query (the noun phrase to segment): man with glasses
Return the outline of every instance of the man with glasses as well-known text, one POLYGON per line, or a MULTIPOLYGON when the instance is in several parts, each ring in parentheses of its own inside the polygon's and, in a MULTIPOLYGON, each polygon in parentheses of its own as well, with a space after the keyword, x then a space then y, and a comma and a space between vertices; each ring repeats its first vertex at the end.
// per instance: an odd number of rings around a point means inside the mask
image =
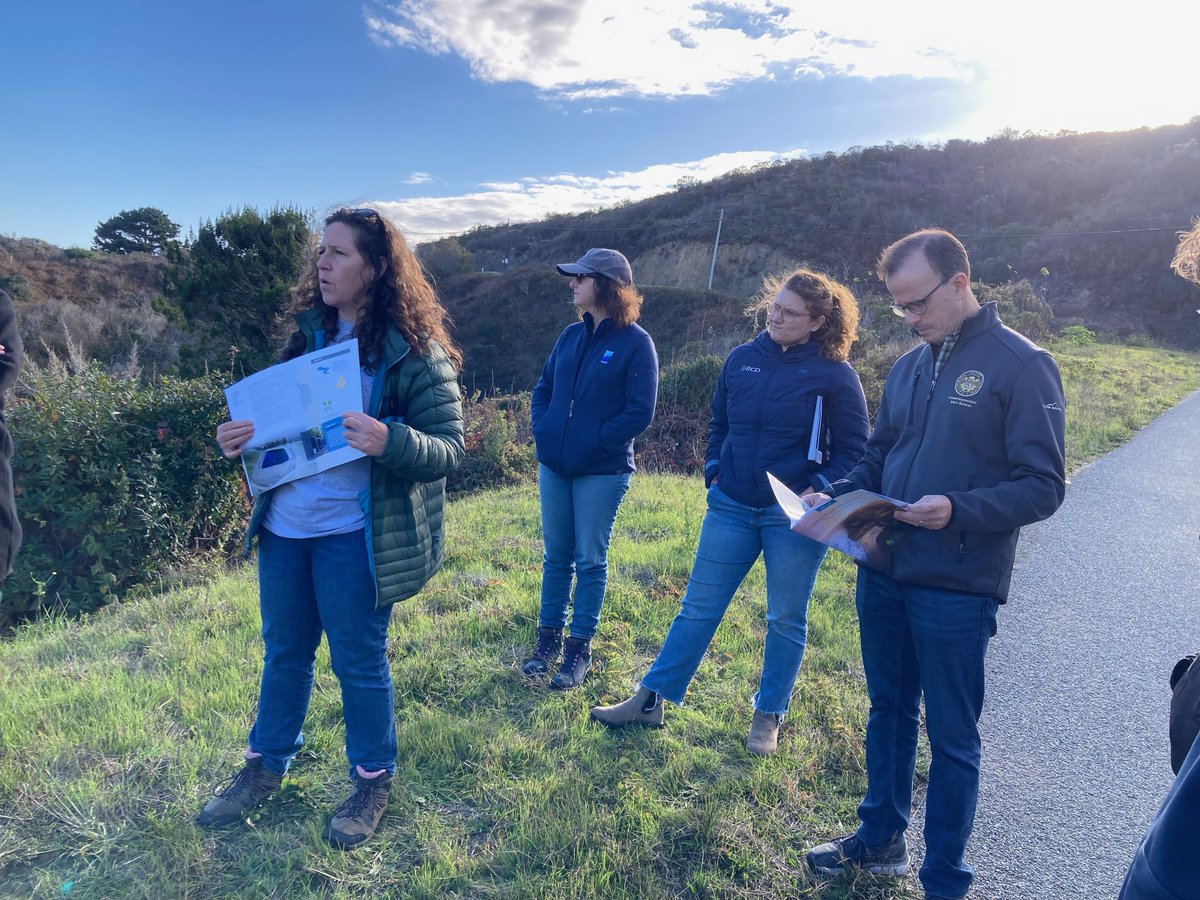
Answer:
MULTIPOLYGON (((1019 529, 1053 514, 1064 497, 1064 397, 1057 365, 1048 353, 1001 323, 995 304, 980 304, 972 291, 967 253, 955 236, 941 230, 922 230, 897 241, 883 252, 877 269, 894 301, 892 307, 924 342, 901 357, 891 369, 863 460, 828 491, 833 496, 862 487, 908 503, 895 517, 914 529, 896 548, 883 571, 860 566, 856 601, 870 709, 866 738, 867 792, 858 809, 859 830, 810 850, 806 861, 817 874, 835 875, 850 865, 876 874, 904 875, 909 867, 905 831, 909 823, 922 694, 931 753, 924 832, 926 853, 919 875, 927 898, 962 898, 971 886, 974 870, 962 859, 977 807, 981 746, 978 726, 984 695, 984 656, 996 626, 998 604, 1006 601, 1019 529)), ((804 500, 817 506, 829 497, 819 493, 804 500)))

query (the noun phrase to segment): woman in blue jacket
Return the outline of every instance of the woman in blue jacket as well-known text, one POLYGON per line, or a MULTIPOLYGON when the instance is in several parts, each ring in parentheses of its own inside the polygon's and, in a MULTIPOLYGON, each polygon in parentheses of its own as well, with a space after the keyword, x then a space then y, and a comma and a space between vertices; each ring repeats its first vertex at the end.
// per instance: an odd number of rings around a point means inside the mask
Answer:
POLYGON ((869 431, 860 379, 845 359, 857 335, 858 307, 848 288, 823 275, 800 268, 779 282, 770 282, 762 305, 768 308, 767 328, 755 339, 734 349, 724 364, 714 395, 705 473, 707 507, 689 583, 662 648, 633 697, 613 706, 593 708, 591 717, 608 726, 663 724, 663 698, 681 705, 688 686, 734 594, 760 553, 766 568, 767 629, 762 668, 747 748, 758 755, 773 754, 805 649, 808 600, 826 547, 791 531, 788 517, 776 502, 766 476, 768 471, 800 495, 823 489, 860 459, 869 431))
POLYGON ((559 273, 571 277, 572 300, 582 320, 564 329, 547 360, 532 395, 531 416, 538 461, 544 556, 537 647, 522 669, 526 675, 543 675, 561 658, 561 667, 550 683, 554 689, 569 689, 583 683, 591 664, 590 642, 597 629, 607 581, 607 549, 617 510, 627 490, 634 467, 633 439, 650 425, 656 404, 658 360, 652 338, 636 323, 642 303, 627 259, 616 250, 593 248, 575 263, 556 266, 559 273), (563 640, 571 598, 572 579, 576 583, 568 638, 563 640))

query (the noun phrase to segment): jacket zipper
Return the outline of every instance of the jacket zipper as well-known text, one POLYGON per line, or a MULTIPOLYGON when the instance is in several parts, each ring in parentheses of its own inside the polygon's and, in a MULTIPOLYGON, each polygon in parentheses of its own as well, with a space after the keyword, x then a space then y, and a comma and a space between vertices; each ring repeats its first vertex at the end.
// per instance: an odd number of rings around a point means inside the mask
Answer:
MULTIPOLYGON (((931 404, 936 383, 931 377, 931 385, 925 401, 925 407, 920 436, 916 449, 910 457, 902 490, 901 496, 907 495, 912 472, 917 457, 923 445, 927 430, 929 419, 929 408, 931 404)), ((919 367, 914 374, 912 390, 912 400, 915 401, 917 389, 921 375, 921 371, 919 367)), ((916 406, 914 401, 910 406, 915 412, 916 406)), ((932 349, 930 353, 932 358, 932 349)))
MULTIPOLYGON (((569 424, 572 418, 577 388, 580 374, 586 362, 594 341, 603 322, 595 324, 590 330, 576 366, 572 381, 567 419, 569 424)), ((558 467, 560 471, 563 467, 563 461, 566 439, 566 425, 560 439, 560 444, 558 456, 558 467)))

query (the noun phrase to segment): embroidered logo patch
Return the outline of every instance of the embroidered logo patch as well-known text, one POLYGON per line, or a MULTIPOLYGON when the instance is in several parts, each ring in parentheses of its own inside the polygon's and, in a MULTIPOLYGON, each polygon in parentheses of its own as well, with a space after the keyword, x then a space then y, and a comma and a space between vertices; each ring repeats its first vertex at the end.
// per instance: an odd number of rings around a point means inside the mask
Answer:
POLYGON ((748 365, 743 365, 740 371, 744 372, 759 373, 761 372, 761 368, 748 365))
POLYGON ((970 370, 961 374, 955 382, 955 390, 961 397, 971 397, 978 393, 982 387, 984 381, 984 377, 982 373, 976 370, 970 370))
POLYGON ((615 352, 611 350, 605 350, 600 360, 600 365, 605 365, 609 363, 615 352))

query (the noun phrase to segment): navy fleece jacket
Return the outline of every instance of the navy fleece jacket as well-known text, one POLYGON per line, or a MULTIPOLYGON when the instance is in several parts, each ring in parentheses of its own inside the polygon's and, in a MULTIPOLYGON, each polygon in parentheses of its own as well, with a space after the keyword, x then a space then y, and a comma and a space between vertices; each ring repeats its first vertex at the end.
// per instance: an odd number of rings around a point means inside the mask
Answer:
POLYGON ((531 417, 538 461, 562 477, 626 473, 635 471, 633 439, 647 428, 654 417, 658 381, 658 361, 654 344, 647 332, 635 323, 619 329, 607 318, 597 325, 589 312, 582 320, 567 327, 561 334, 543 368, 531 400, 531 417))

